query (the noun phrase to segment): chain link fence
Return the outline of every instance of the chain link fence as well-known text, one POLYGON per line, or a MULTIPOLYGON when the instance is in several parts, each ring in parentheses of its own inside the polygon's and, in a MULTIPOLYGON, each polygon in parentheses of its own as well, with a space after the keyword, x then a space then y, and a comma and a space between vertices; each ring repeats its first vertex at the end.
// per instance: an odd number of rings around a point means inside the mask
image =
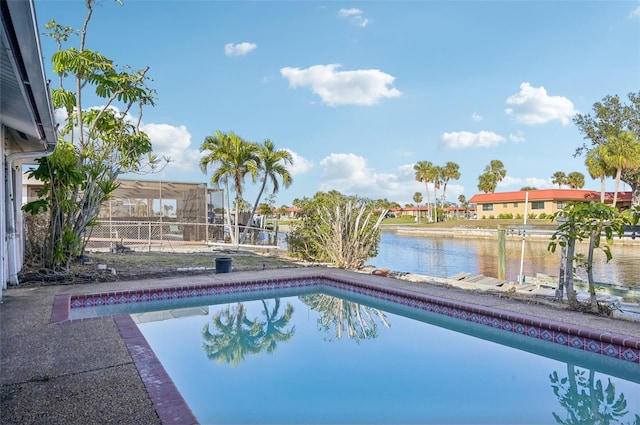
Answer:
MULTIPOLYGON (((193 249, 206 248, 212 245, 227 244, 231 245, 230 230, 227 225, 219 223, 201 223, 170 221, 144 221, 102 220, 98 224, 87 229, 87 250, 120 252, 135 251, 168 251, 189 248, 193 249)), ((251 227, 243 244, 271 247, 277 246, 278 242, 275 232, 251 227)), ((241 226, 240 233, 245 229, 241 226)))

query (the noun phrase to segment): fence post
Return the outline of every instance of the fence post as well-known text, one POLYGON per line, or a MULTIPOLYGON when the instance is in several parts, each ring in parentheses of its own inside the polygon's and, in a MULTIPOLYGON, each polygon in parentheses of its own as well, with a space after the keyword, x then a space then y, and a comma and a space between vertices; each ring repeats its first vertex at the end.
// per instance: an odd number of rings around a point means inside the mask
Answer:
POLYGON ((148 252, 152 251, 151 250, 151 244, 152 230, 152 226, 151 221, 149 221, 148 226, 148 252))
POLYGON ((506 278, 506 244, 505 229, 499 225, 498 228, 498 279, 503 280, 506 278))

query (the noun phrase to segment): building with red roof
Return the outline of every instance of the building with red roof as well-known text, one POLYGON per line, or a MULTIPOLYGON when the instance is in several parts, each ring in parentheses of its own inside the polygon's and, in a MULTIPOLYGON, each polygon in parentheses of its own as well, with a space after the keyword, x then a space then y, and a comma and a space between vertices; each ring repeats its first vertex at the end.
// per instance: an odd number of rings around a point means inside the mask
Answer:
MULTIPOLYGON (((535 190, 476 194, 468 201, 472 204, 476 204, 478 218, 487 218, 491 216, 498 218, 502 215, 525 216, 525 204, 528 195, 528 202, 526 210, 527 215, 534 214, 538 217, 542 214, 550 215, 562 209, 570 202, 582 202, 601 201, 600 192, 591 190, 559 189, 543 189, 535 190)), ((631 204, 631 192, 619 192, 616 205, 621 210, 629 208, 631 204)), ((605 203, 609 204, 613 203, 613 193, 608 191, 605 195, 605 203)))

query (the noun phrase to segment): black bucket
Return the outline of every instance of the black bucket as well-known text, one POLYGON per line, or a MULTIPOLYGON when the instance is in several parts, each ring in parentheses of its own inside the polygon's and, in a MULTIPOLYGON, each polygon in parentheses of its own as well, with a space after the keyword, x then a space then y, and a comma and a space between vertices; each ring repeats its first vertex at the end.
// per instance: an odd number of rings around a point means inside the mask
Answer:
POLYGON ((232 266, 232 258, 228 257, 220 257, 215 259, 215 265, 216 273, 227 273, 231 272, 232 266))

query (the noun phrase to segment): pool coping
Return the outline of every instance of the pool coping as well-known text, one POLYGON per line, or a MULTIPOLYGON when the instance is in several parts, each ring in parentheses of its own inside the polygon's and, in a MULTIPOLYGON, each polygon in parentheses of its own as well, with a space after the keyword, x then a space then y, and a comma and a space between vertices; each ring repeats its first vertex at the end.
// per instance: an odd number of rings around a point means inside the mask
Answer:
POLYGON ((197 423, 197 420, 129 314, 71 320, 69 314, 71 309, 104 304, 138 303, 160 299, 192 298, 206 295, 246 293, 258 290, 317 286, 324 285, 463 320, 519 334, 637 364, 640 364, 640 338, 595 329, 515 312, 419 292, 411 289, 389 286, 389 278, 367 276, 361 277, 356 273, 347 276, 327 270, 298 275, 292 274, 277 277, 245 278, 239 279, 231 274, 224 277, 217 276, 207 283, 144 287, 137 289, 96 292, 59 294, 55 296, 50 324, 64 324, 72 321, 113 319, 116 324, 162 422, 168 424, 197 423))

